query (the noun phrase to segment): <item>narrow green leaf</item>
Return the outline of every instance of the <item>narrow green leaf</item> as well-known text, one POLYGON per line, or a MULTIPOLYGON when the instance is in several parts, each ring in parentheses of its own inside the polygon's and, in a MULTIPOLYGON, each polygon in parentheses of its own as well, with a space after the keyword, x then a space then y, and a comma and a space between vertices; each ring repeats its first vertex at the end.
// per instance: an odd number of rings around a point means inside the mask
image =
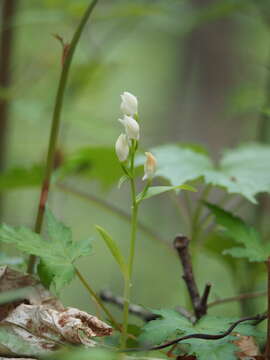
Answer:
POLYGON ((127 266, 124 258, 118 246, 108 233, 101 227, 97 225, 95 227, 97 231, 98 231, 102 238, 105 242, 112 255, 115 259, 119 266, 124 277, 127 273, 127 266))
POLYGON ((183 184, 184 185, 172 186, 157 186, 149 187, 146 193, 142 192, 137 195, 136 200, 138 202, 161 194, 167 192, 180 189, 181 190, 185 190, 194 192, 198 191, 195 188, 189 185, 183 184))

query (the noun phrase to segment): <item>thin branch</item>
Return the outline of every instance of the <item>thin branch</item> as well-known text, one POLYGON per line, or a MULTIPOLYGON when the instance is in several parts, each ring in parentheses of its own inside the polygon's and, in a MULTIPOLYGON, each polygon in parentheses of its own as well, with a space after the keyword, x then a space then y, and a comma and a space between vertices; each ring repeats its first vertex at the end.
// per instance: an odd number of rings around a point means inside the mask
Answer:
POLYGON ((199 309, 201 301, 198 288, 194 277, 192 264, 188 246, 189 246, 189 240, 186 236, 178 235, 174 241, 174 247, 177 251, 182 264, 184 275, 183 273, 183 278, 186 284, 192 303, 193 308, 197 319, 201 318, 201 314, 199 309))
POLYGON ((211 334, 197 333, 191 334, 177 338, 164 344, 151 347, 125 349, 123 352, 134 352, 145 351, 160 350, 178 343, 185 340, 191 339, 214 340, 218 340, 223 338, 229 335, 240 323, 248 321, 254 321, 257 323, 266 319, 268 315, 264 314, 259 314, 257 315, 252 317, 248 317, 240 319, 232 324, 226 331, 221 334, 217 334, 215 335, 211 334))
POLYGON ((246 300, 255 298, 267 295, 267 291, 258 291, 260 292, 247 293, 241 294, 236 296, 230 297, 225 298, 216 300, 212 302, 208 303, 208 308, 211 307, 226 303, 231 302, 243 300, 246 300))
MULTIPOLYGON (((146 322, 157 319, 159 317, 158 316, 138 305, 129 303, 129 313, 134 315, 140 318, 144 321, 146 322)), ((124 301, 123 297, 117 296, 116 296, 111 292, 107 290, 102 290, 99 295, 100 295, 100 299, 106 302, 116 305, 118 308, 123 309, 124 305, 124 301)))
MULTIPOLYGON (((87 8, 75 32, 71 42, 63 64, 58 86, 55 102, 53 115, 48 149, 45 172, 40 194, 38 210, 35 225, 35 232, 40 233, 42 229, 46 202, 47 202, 50 186, 54 160, 58 137, 59 132, 63 100, 70 68, 74 53, 84 28, 88 20, 98 1, 99 0, 92 0, 90 4, 87 8)), ((28 264, 28 272, 33 274, 37 256, 31 255, 28 264)))
POLYGON ((207 304, 210 292, 212 285, 211 283, 207 283, 204 290, 203 294, 201 298, 200 306, 201 308, 201 312, 205 312, 201 315, 205 315, 207 312, 208 304, 207 304))
MULTIPOLYGON (((84 200, 91 202, 103 209, 113 214, 126 221, 130 222, 130 216, 128 213, 112 204, 92 194, 86 193, 80 190, 74 188, 66 184, 61 183, 56 186, 62 191, 73 195, 84 200)), ((138 220, 138 228, 142 231, 148 236, 155 240, 159 241, 169 249, 171 250, 171 245, 162 238, 150 228, 138 220)))
MULTIPOLYGON (((144 321, 146 322, 154 320, 158 318, 159 316, 155 314, 136 304, 129 304, 129 313, 134 315, 140 318, 144 321)), ((119 309, 123 309, 124 304, 124 300, 123 297, 114 295, 111 291, 107 290, 102 290, 99 295, 101 300, 105 302, 107 302, 117 306, 119 309)), ((182 307, 178 306, 175 310, 178 312, 193 323, 194 323, 196 319, 189 311, 182 307)))

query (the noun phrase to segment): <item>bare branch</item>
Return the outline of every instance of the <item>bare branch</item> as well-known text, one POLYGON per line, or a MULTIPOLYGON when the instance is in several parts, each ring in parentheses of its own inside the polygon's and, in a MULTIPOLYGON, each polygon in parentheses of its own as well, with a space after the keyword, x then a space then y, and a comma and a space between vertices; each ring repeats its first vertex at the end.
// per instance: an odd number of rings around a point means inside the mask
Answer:
POLYGON ((236 296, 230 297, 225 298, 216 300, 212 302, 208 303, 208 308, 211 307, 229 302, 251 299, 267 295, 267 291, 259 291, 257 292, 240 294, 236 296))
POLYGON ((174 241, 174 247, 177 251, 182 264, 184 275, 183 273, 183 278, 186 284, 192 303, 193 308, 197 319, 198 319, 202 316, 200 308, 201 300, 198 288, 194 277, 192 264, 188 246, 189 246, 189 240, 186 236, 178 235, 174 241))
MULTIPOLYGON (((158 316, 154 314, 142 307, 138 305, 134 304, 130 304, 129 307, 129 312, 132 314, 137 316, 146 322, 157 319, 158 316)), ((121 309, 123 309, 124 305, 124 300, 121 296, 116 296, 111 292, 107 290, 104 290, 100 292, 100 298, 105 302, 107 302, 113 304, 117 306, 121 309)))

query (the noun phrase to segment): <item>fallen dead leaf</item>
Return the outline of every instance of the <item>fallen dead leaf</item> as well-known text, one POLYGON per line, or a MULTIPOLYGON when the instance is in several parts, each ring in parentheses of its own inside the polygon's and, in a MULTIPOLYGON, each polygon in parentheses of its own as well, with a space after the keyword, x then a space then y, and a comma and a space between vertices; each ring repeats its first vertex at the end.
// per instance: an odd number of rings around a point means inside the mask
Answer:
POLYGON ((93 347, 97 343, 92 339, 96 337, 108 336, 112 334, 112 328, 108 325, 94 316, 75 308, 65 308, 59 300, 40 284, 36 278, 30 275, 26 275, 22 273, 5 266, 0 268, 0 293, 23 288, 30 288, 24 298, 0 305, 0 355, 16 356, 34 356, 45 355, 57 349, 62 345, 71 344, 81 344, 88 347, 93 347))
POLYGON ((247 357, 252 359, 253 357, 255 360, 255 357, 260 355, 260 353, 259 348, 254 339, 254 337, 250 336, 243 336, 239 334, 235 335, 239 338, 236 340, 232 342, 238 347, 240 351, 239 350, 236 354, 240 360, 245 360, 247 357))

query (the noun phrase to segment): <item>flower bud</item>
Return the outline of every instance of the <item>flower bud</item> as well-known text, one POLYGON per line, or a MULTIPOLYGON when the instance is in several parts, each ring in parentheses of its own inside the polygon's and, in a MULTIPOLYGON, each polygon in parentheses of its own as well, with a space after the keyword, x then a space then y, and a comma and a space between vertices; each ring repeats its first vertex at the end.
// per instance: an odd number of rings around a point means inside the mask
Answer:
POLYGON ((144 166, 144 175, 142 180, 151 179, 152 179, 154 175, 156 170, 157 162, 156 158, 154 157, 152 153, 148 152, 145 152, 146 158, 147 156, 144 166))
POLYGON ((138 113, 138 102, 136 96, 128 92, 124 92, 121 96, 121 100, 122 100, 120 107, 121 111, 123 112, 123 114, 132 116, 138 113))
POLYGON ((121 162, 125 161, 128 157, 129 153, 129 143, 128 138, 126 134, 120 134, 116 142, 115 147, 116 154, 120 162, 121 162))
POLYGON ((129 116, 125 115, 124 118, 125 119, 119 119, 120 122, 124 125, 126 133, 129 139, 139 140, 139 134, 140 128, 138 123, 136 120, 129 116))

